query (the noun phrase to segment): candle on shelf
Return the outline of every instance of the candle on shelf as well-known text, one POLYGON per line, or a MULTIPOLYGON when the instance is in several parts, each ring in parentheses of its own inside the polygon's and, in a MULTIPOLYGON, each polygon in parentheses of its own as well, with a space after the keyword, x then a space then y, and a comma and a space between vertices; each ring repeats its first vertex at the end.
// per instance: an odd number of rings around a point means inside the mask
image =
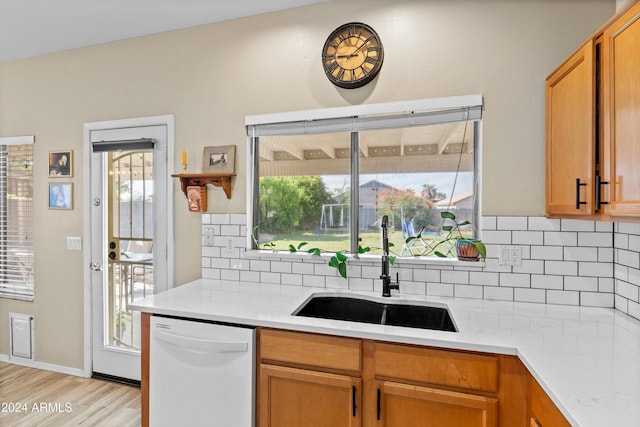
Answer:
POLYGON ((187 169, 187 154, 185 150, 184 152, 183 150, 182 155, 183 173, 186 173, 187 169))

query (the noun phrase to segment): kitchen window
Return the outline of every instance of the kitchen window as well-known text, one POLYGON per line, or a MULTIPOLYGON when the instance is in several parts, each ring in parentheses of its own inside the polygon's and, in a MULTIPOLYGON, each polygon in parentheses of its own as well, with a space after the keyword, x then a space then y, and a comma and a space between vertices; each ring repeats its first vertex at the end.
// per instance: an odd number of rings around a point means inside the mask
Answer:
POLYGON ((252 248, 287 251, 305 241, 303 249, 316 248, 328 252, 357 252, 359 246, 372 248, 371 253, 380 253, 380 222, 383 215, 388 215, 391 227, 389 238, 396 255, 417 255, 422 249, 405 244, 406 239, 422 231, 423 236, 439 233, 442 223, 439 212, 452 211, 461 219, 476 223, 478 187, 478 161, 482 100, 479 95, 389 104, 382 104, 276 115, 247 117, 247 128, 252 164, 250 182, 250 222, 252 248))
POLYGON ((34 297, 33 251, 33 239, 32 235, 33 219, 33 137, 16 137, 12 138, 0 138, 0 297, 32 301, 34 297))

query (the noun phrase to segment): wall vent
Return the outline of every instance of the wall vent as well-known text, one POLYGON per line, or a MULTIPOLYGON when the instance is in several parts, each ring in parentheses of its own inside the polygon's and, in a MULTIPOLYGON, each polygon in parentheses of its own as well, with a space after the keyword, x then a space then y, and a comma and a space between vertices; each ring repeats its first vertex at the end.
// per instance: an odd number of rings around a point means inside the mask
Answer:
POLYGON ((10 359, 21 360, 34 360, 34 317, 30 315, 15 313, 10 313, 10 359))

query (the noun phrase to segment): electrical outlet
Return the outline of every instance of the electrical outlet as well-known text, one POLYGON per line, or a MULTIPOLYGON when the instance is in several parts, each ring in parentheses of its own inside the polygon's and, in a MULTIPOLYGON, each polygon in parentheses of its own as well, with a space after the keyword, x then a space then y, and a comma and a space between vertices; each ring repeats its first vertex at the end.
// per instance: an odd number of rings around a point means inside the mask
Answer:
POLYGON ((518 266, 522 264, 521 246, 500 246, 499 266, 500 265, 518 266))
POLYGON ((203 227, 202 242, 203 246, 208 246, 206 247, 214 246, 215 230, 213 227, 203 227))
POLYGON ((235 255, 234 251, 235 249, 234 239, 232 237, 228 237, 226 240, 225 250, 227 256, 233 256, 235 255))

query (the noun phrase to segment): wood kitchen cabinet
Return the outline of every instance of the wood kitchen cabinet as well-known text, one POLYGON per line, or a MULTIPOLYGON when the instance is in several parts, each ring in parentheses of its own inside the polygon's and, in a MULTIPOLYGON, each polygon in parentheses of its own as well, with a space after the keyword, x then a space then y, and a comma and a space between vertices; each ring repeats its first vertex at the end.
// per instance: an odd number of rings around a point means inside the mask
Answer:
POLYGON ((575 53, 547 79, 546 86, 546 206, 548 216, 589 216, 595 214, 594 191, 596 168, 596 155, 597 147, 595 123, 595 114, 596 68, 594 58, 595 46, 591 39, 575 53))
POLYGON ((604 32, 602 47, 603 61, 604 173, 609 186, 607 212, 614 217, 640 217, 640 142, 640 54, 640 3, 635 3, 630 9, 620 15, 604 32))
POLYGON ((526 370, 515 357, 492 355, 470 352, 444 350, 374 341, 268 329, 261 329, 259 333, 258 388, 258 427, 335 426, 398 427, 496 426, 525 427, 527 407, 526 400, 527 387, 526 370))
POLYGON ((570 424, 554 404, 535 379, 530 375, 528 375, 528 381, 529 409, 528 416, 529 422, 528 427, 570 427, 570 424))
POLYGON ((546 214, 550 217, 624 221, 640 221, 640 171, 637 167, 640 161, 640 146, 637 142, 640 135, 640 58, 637 53, 640 48, 640 3, 632 2, 607 22, 581 47, 547 78, 546 85, 546 214))

